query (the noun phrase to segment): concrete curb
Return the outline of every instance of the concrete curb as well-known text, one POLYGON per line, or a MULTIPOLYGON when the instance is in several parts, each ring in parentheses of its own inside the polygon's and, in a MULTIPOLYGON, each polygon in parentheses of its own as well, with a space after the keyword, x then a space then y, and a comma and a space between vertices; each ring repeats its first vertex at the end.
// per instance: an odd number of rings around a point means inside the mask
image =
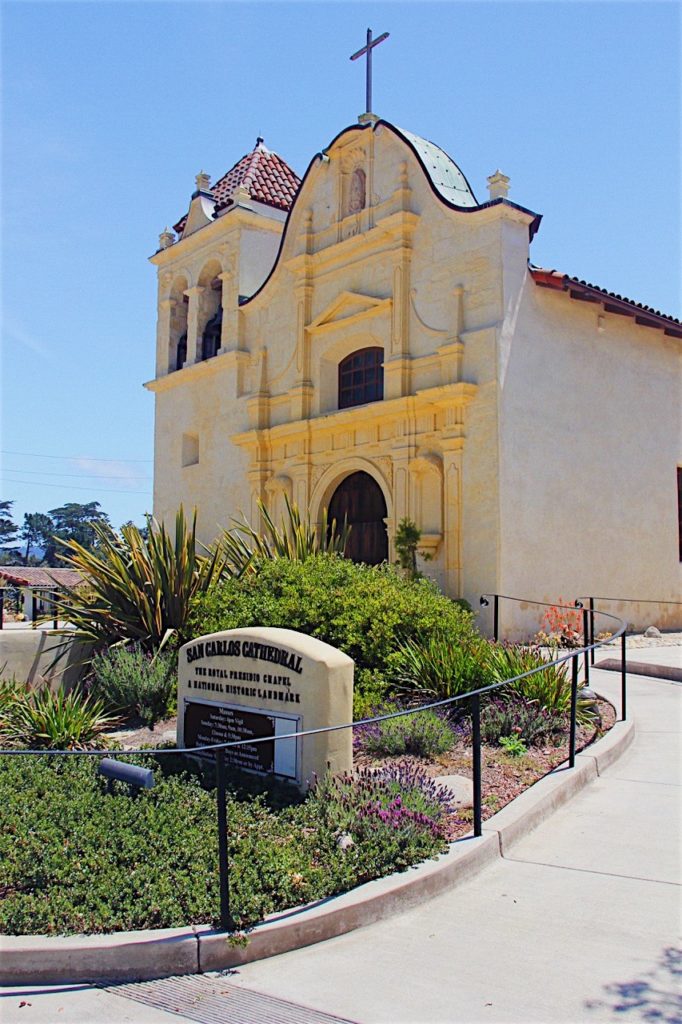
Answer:
POLYGON ((617 722, 608 734, 589 748, 590 752, 577 755, 575 770, 561 765, 485 822, 482 838, 465 837, 452 844, 447 854, 411 869, 369 882, 347 893, 269 917, 249 933, 246 947, 231 945, 226 936, 207 927, 137 931, 115 934, 59 937, 43 936, 0 936, 0 985, 12 985, 142 980, 229 968, 316 943, 390 916, 434 896, 476 874, 557 809, 627 750, 634 737, 634 722, 617 722))

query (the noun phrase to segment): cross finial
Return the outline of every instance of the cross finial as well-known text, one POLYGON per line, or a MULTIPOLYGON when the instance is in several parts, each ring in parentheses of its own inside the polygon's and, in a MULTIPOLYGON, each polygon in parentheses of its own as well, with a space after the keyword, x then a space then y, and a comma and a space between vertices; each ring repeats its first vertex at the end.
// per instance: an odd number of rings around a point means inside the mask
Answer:
POLYGON ((385 32, 374 40, 372 38, 372 30, 368 27, 366 45, 351 56, 349 59, 353 61, 364 55, 367 55, 366 74, 366 114, 371 113, 372 107, 372 49, 389 37, 389 33, 385 32))

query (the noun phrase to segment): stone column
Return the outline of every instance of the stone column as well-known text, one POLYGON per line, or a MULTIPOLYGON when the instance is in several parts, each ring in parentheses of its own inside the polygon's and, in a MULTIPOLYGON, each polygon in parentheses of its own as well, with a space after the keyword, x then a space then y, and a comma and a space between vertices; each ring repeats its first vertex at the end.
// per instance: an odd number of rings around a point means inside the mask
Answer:
POLYGON ((156 374, 157 378, 168 374, 174 367, 171 363, 171 325, 173 313, 176 304, 176 300, 169 298, 159 300, 158 307, 157 332, 156 359, 156 374))
POLYGON ((218 275, 222 283, 222 296, 221 300, 223 312, 221 331, 221 339, 220 354, 239 349, 238 324, 239 307, 238 284, 238 278, 233 268, 224 271, 218 275))
POLYGON ((186 365, 188 366, 200 361, 201 354, 200 350, 201 338, 199 338, 201 298, 205 290, 204 286, 196 286, 188 289, 183 293, 189 297, 187 328, 187 356, 186 365))
POLYGON ((462 501, 461 490, 461 471, 463 438, 449 440, 447 449, 443 454, 443 529, 445 549, 444 570, 444 588, 449 597, 458 598, 463 597, 463 586, 461 556, 461 505, 462 501))

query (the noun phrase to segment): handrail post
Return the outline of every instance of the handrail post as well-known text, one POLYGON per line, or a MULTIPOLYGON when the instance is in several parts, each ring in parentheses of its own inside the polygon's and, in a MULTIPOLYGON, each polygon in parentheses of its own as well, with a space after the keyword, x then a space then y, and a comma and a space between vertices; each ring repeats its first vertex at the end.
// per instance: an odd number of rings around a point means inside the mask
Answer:
MULTIPOLYGON (((591 643, 594 644, 594 625, 595 621, 594 614, 594 598, 589 596, 589 603, 591 626, 590 631, 591 643)), ((595 651, 593 648, 590 653, 590 661, 593 666, 595 663, 595 651)))
POLYGON ((481 774, 481 739, 480 716, 480 697, 477 693, 472 699, 472 749, 473 771, 473 801, 474 823, 474 836, 479 838, 482 834, 482 797, 481 774))
POLYGON ((57 592, 53 591, 52 595, 53 613, 54 617, 53 622, 53 627, 55 630, 58 629, 58 615, 57 596, 57 592))
POLYGON ((494 594, 493 619, 493 634, 495 643, 499 641, 499 594, 494 594))
POLYGON ((37 599, 35 590, 31 590, 31 628, 36 630, 37 606, 37 599))
POLYGON ((588 649, 590 642, 589 614, 588 610, 583 608, 582 612, 583 626, 583 640, 585 648, 584 659, 585 684, 589 687, 589 653, 588 649))
POLYGON ((220 748, 216 753, 216 788, 219 858, 220 910, 220 925, 222 931, 230 931, 233 924, 230 912, 229 887, 229 873, 228 850, 226 792, 225 767, 225 748, 220 748))
POLYGON ((4 611, 4 587, 0 591, 0 631, 3 627, 4 611))
POLYGON ((626 631, 625 629, 621 637, 621 697, 622 719, 624 722, 626 719, 626 676, 627 672, 626 657, 626 631))
POLYGON ((570 730, 569 743, 569 767, 573 768, 575 764, 576 730, 577 699, 578 679, 578 655, 574 654, 571 660, 572 671, 571 688, 570 730))

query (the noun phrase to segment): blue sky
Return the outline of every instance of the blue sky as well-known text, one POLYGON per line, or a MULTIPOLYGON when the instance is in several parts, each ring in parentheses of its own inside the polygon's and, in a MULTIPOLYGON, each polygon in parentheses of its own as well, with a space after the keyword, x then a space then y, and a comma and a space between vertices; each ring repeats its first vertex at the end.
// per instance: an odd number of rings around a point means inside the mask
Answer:
POLYGON ((511 199, 544 215, 531 258, 679 317, 680 183, 680 6, 676 3, 563 2, 261 3, 144 2, 42 3, 6 0, 3 12, 2 66, 3 106, 2 498, 15 500, 15 519, 71 501, 99 501, 116 526, 151 509, 154 398, 141 387, 153 374, 155 339, 155 273, 145 259, 156 249, 158 233, 185 211, 199 168, 217 178, 252 147, 258 134, 301 175, 311 158, 364 109, 364 70, 347 57, 364 43, 366 28, 392 34, 375 52, 374 112, 439 144, 459 163, 479 198, 486 197, 486 177, 499 167, 511 177, 511 199))

